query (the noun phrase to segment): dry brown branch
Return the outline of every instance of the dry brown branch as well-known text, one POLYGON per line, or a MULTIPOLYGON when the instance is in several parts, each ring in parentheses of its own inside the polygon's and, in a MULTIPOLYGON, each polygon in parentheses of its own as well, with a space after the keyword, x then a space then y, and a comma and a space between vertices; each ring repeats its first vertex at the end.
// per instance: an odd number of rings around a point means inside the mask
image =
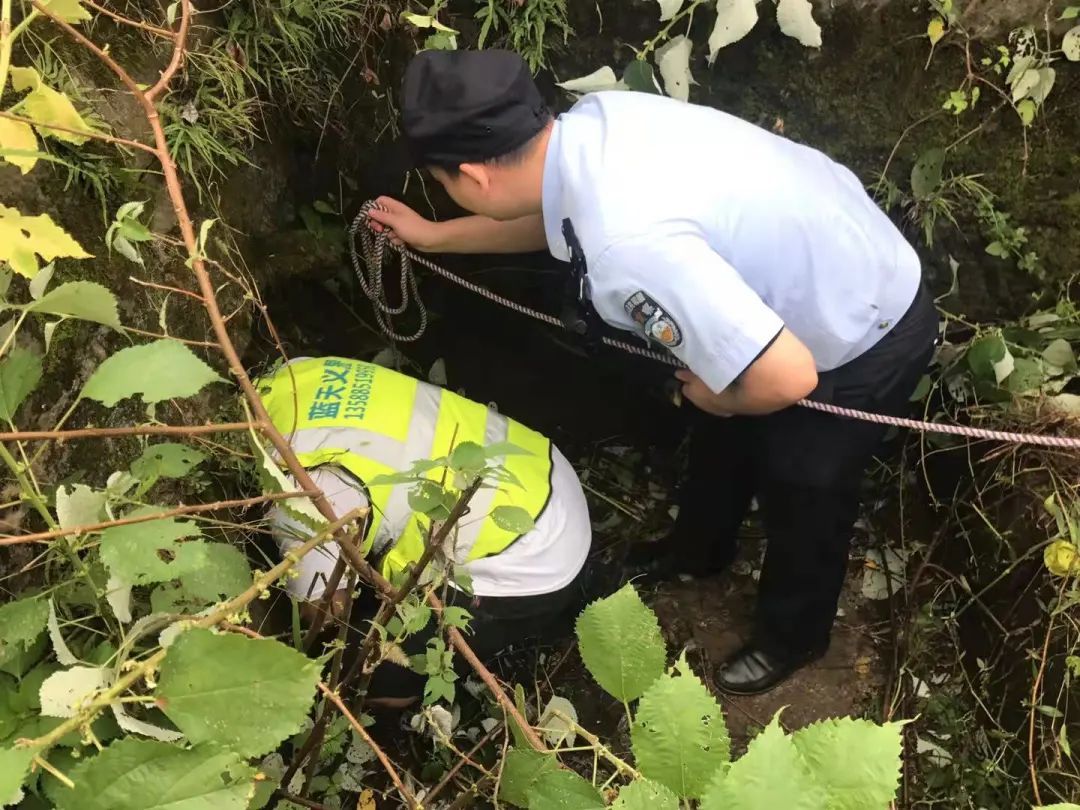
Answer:
POLYGON ((338 694, 329 689, 326 685, 320 682, 319 688, 347 719, 355 732, 370 746, 394 783, 398 791, 405 800, 410 808, 419 808, 420 806, 412 792, 405 786, 395 768, 386 755, 363 726, 351 713, 338 694))
POLYGON ((40 532, 29 534, 0 537, 0 546, 14 545, 33 542, 47 542, 60 537, 76 534, 83 534, 102 531, 111 528, 160 520, 172 517, 233 508, 244 508, 263 503, 305 496, 309 497, 319 490, 313 491, 296 491, 270 494, 244 499, 220 501, 212 503, 178 507, 158 513, 141 515, 77 527, 40 532))
POLYGON ((223 432, 231 432, 248 431, 262 428, 259 422, 235 422, 186 426, 156 425, 135 426, 118 428, 87 428, 67 430, 23 431, 6 432, 0 433, 0 442, 50 440, 65 441, 75 439, 104 438, 150 435, 171 435, 192 436, 223 432))

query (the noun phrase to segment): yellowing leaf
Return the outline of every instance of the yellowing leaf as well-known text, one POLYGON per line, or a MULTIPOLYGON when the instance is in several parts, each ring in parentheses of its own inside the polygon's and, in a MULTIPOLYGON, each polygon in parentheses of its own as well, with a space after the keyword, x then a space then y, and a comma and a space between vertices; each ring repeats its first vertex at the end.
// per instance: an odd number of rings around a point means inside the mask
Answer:
POLYGON ((33 168, 37 161, 36 154, 13 154, 13 152, 20 153, 35 153, 37 149, 37 140, 31 127, 25 123, 5 118, 0 118, 0 157, 18 167, 23 174, 27 173, 33 168))
POLYGON ((81 5, 80 0, 43 0, 41 6, 64 22, 75 23, 86 21, 92 18, 90 13, 81 5))
POLYGON ((431 28, 440 31, 454 34, 459 33, 454 29, 447 27, 432 16, 419 14, 410 12, 402 13, 402 18, 408 22, 419 28, 431 28))
POLYGON ((1056 576, 1065 576, 1076 572, 1078 567, 1077 548, 1073 543, 1065 540, 1058 540, 1049 544, 1044 551, 1044 563, 1049 571, 1056 576))
POLYGON ((619 80, 610 66, 604 66, 590 74, 558 83, 558 86, 570 92, 581 94, 606 90, 626 90, 626 84, 619 80))
POLYGON ((930 41, 931 45, 936 45, 944 35, 946 29, 944 20, 939 17, 934 17, 929 22, 927 28, 927 35, 930 41))
POLYGON ((84 144, 90 138, 76 133, 82 132, 93 133, 93 130, 83 119, 67 96, 43 84, 39 84, 24 100, 22 110, 27 118, 32 119, 41 135, 55 138, 76 145, 84 144), (65 129, 54 129, 47 125, 54 125, 65 129))
POLYGON ((684 4, 684 0, 658 0, 661 12, 660 21, 666 21, 671 20, 684 4))
POLYGON ((7 261, 15 271, 28 278, 33 278, 40 269, 36 255, 48 261, 59 257, 84 258, 92 257, 74 239, 52 221, 48 215, 26 216, 17 210, 0 205, 0 261, 7 261))
POLYGON ((12 66, 9 71, 13 87, 16 91, 35 90, 41 85, 40 75, 33 67, 22 67, 12 66))

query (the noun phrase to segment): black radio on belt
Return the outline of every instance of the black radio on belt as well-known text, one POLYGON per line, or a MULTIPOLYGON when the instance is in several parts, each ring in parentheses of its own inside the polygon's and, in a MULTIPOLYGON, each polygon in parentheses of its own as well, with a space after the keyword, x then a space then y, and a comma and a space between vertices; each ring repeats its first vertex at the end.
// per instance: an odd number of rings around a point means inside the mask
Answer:
POLYGON ((574 231, 570 218, 565 218, 562 223, 562 232, 570 254, 570 275, 565 285, 560 318, 564 326, 571 332, 581 337, 587 350, 592 351, 599 347, 602 343, 601 321, 590 301, 587 283, 587 266, 584 253, 574 231))

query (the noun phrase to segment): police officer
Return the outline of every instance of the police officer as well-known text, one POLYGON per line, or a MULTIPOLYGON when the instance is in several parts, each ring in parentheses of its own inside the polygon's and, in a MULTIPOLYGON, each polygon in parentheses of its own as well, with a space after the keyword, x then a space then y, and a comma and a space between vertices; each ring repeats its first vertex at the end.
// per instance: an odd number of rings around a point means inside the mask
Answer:
POLYGON ((663 569, 670 573, 710 574, 722 570, 735 555, 735 534, 756 494, 768 539, 753 636, 717 672, 716 686, 727 693, 752 694, 768 690, 826 650, 844 576, 861 477, 886 429, 797 407, 803 397, 884 413, 901 412, 931 356, 937 333, 936 309, 923 287, 918 255, 866 193, 854 174, 825 155, 721 112, 649 94, 615 91, 589 94, 554 121, 520 58, 507 52, 431 52, 417 54, 405 73, 402 101, 404 131, 417 164, 427 168, 456 202, 476 215, 434 224, 395 200, 383 198, 373 226, 422 251, 476 253, 547 250, 563 261, 579 250, 586 262, 585 294, 602 320, 674 353, 689 369, 676 372, 684 397, 697 408, 688 479, 663 569))
MULTIPOLYGON (((372 516, 361 550, 392 582, 424 553, 426 536, 408 502, 407 486, 371 485, 376 477, 409 469, 414 461, 447 456, 455 446, 467 441, 486 446, 506 441, 523 451, 494 460, 521 485, 484 486, 471 498, 468 515, 451 535, 441 558, 454 564, 453 581, 470 579, 468 594, 456 585, 449 586, 445 603, 464 607, 471 613, 470 644, 481 659, 488 660, 509 644, 562 629, 584 603, 585 564, 592 536, 584 492, 570 463, 547 438, 484 405, 379 365, 337 357, 297 358, 258 381, 259 394, 273 423, 283 434, 340 516, 362 506, 370 506, 372 516), (499 505, 518 506, 532 517, 534 528, 521 533, 498 526, 491 514, 499 505)), ((304 603, 323 597, 339 555, 336 544, 326 544, 302 557, 287 588, 304 603)), ((389 661, 377 669, 368 691, 385 705, 404 705, 424 690, 424 678, 389 661)), ((271 527, 283 555, 311 536, 309 528, 279 505, 271 511, 271 527)), ((421 654, 435 629, 433 622, 401 643, 406 654, 421 654)), ((346 595, 341 590, 331 597, 338 613, 346 595)))

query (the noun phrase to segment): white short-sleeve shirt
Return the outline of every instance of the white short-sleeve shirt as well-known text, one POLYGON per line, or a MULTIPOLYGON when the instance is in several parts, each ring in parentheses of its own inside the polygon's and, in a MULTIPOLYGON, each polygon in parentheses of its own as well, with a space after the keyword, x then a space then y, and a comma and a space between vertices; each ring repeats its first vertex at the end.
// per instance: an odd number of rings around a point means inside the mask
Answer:
POLYGON ((728 387, 786 327, 810 349, 819 371, 834 369, 870 349, 906 311, 916 296, 921 273, 917 254, 850 171, 820 153, 717 110, 649 94, 613 91, 587 95, 555 122, 543 176, 543 215, 550 252, 558 259, 569 260, 562 222, 569 218, 586 259, 591 300, 602 320, 669 348, 716 392, 728 387))

